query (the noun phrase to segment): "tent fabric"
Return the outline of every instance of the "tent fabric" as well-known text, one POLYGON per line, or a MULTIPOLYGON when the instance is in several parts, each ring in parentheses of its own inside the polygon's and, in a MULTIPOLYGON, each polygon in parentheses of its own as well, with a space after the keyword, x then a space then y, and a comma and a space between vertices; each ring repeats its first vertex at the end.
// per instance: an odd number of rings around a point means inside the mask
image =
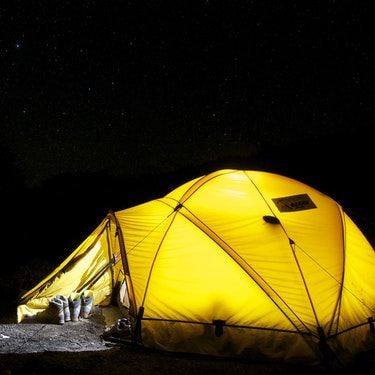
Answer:
MULTIPOLYGON (((122 269, 116 268, 115 277, 122 273, 129 296, 129 312, 136 322, 134 339, 146 347, 174 352, 185 352, 212 355, 316 363, 334 358, 340 362, 375 345, 375 338, 373 322, 375 310, 375 290, 374 286, 375 253, 368 240, 336 201, 308 185, 287 177, 263 171, 235 170, 220 170, 192 180, 176 188, 164 197, 116 212, 111 212, 91 237, 102 238, 106 228, 112 228, 109 242, 99 241, 101 252, 109 243, 121 253, 122 269)), ((82 276, 77 286, 67 274, 65 282, 62 276, 50 284, 45 281, 25 295, 18 309, 20 320, 35 298, 48 297, 69 285, 68 290, 80 288, 94 260, 103 267, 116 252, 106 250, 107 255, 100 263, 91 252, 96 248, 88 238, 54 274, 60 274, 82 251, 86 260, 76 272, 82 276)), ((102 290, 95 302, 107 301, 113 289, 100 283, 96 290, 102 290)))

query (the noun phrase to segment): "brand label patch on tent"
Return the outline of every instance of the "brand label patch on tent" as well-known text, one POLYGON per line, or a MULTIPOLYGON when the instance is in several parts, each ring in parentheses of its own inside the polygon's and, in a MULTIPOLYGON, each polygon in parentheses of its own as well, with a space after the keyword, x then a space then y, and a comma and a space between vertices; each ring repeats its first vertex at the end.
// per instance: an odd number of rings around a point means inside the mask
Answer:
POLYGON ((290 196, 272 199, 275 204, 280 212, 288 212, 306 210, 316 208, 316 206, 309 196, 306 194, 300 194, 298 195, 290 196))

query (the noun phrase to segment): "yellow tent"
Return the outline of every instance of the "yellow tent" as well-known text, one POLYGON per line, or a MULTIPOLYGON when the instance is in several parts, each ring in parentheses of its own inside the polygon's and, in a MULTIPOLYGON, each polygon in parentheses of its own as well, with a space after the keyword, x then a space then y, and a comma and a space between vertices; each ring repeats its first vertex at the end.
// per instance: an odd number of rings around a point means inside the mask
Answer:
POLYGON ((363 234, 338 203, 331 198, 304 183, 280 175, 258 171, 233 170, 220 170, 183 184, 162 198, 109 214, 100 226, 57 270, 24 296, 18 308, 19 322, 27 310, 39 307, 41 298, 49 298, 57 293, 77 290, 88 285, 97 291, 95 304, 107 304, 116 283, 124 281, 129 297, 129 312, 135 321, 134 340, 148 348, 221 356, 317 363, 333 359, 343 362, 354 355, 375 345, 375 331, 373 321, 375 314, 375 252, 363 234), (123 262, 115 263, 119 253, 123 262))

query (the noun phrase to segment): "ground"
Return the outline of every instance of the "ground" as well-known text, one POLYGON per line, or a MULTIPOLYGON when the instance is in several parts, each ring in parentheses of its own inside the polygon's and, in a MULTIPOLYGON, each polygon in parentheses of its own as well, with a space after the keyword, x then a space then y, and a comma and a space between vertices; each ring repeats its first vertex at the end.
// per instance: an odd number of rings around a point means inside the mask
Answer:
MULTIPOLYGON (((65 375, 74 374, 109 374, 113 375, 122 374, 132 375, 159 374, 193 375, 197 374, 235 374, 262 375, 291 374, 317 375, 324 373, 342 373, 343 369, 329 371, 326 367, 312 367, 282 364, 275 364, 241 361, 234 359, 228 359, 168 353, 152 351, 135 345, 121 333, 117 334, 116 325, 117 319, 122 318, 120 310, 115 307, 111 308, 103 308, 95 307, 89 318, 75 323, 68 322, 63 325, 45 324, 26 324, 22 323, 0 324, 0 375, 33 374, 51 374, 58 371, 65 375)), ((375 374, 375 359, 373 353, 368 353, 344 370, 347 374, 375 374)))

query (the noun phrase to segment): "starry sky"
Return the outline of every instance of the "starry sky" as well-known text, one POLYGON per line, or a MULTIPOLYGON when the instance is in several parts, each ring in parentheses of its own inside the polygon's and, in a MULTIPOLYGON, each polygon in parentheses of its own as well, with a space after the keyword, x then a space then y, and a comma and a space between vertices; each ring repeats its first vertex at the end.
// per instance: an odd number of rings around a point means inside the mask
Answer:
POLYGON ((321 1, 193 1, 101 1, 97 0, 39 1, 13 0, 0 4, 0 145, 14 155, 17 167, 22 171, 28 186, 37 186, 52 176, 67 172, 104 171, 114 175, 129 175, 172 171, 188 164, 197 165, 225 157, 255 155, 264 144, 286 144, 300 140, 345 134, 356 139, 367 138, 374 119, 374 30, 365 5, 357 2, 321 1))

